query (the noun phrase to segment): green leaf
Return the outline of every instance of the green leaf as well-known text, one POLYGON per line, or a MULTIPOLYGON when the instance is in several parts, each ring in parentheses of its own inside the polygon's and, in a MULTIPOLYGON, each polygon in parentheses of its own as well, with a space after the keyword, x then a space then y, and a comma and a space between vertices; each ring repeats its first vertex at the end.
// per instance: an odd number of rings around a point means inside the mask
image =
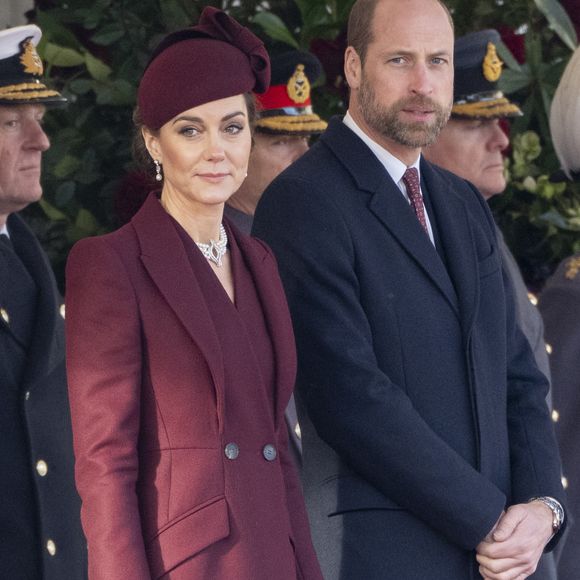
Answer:
POLYGON ((53 172, 56 177, 60 179, 70 177, 79 167, 81 162, 78 158, 71 155, 66 155, 60 159, 60 161, 54 166, 53 172))
POLYGON ((39 204, 42 209, 48 218, 52 221, 66 221, 67 217, 64 213, 51 204, 43 197, 39 200, 39 204))
POLYGON ((299 48, 299 44, 281 19, 273 13, 267 12, 260 12, 254 16, 253 21, 264 29, 265 33, 273 39, 283 42, 297 49, 299 48))
POLYGON ((44 51, 44 59, 51 65, 62 67, 73 67, 81 65, 86 60, 81 53, 73 49, 60 46, 59 45, 47 42, 44 51))
POLYGON ((94 80, 82 79, 75 79, 69 83, 68 87, 69 87, 70 91, 78 95, 83 95, 89 92, 93 88, 94 84, 94 80))
POLYGON ((99 225, 94 215, 89 211, 87 209, 81 208, 78 213, 75 222, 76 227, 87 235, 94 233, 99 229, 99 225))
POLYGON ((96 44, 104 46, 108 46, 120 39, 125 35, 125 31, 121 29, 116 25, 114 27, 110 27, 102 29, 97 32, 92 36, 91 40, 96 44))
POLYGON ((499 80, 498 85, 503 92, 507 94, 512 94, 526 87, 531 84, 532 78, 528 67, 520 67, 520 70, 513 70, 509 69, 505 70, 499 80))
POLYGON ((96 103, 100 105, 110 105, 123 106, 134 105, 136 88, 124 79, 117 79, 119 80, 110 81, 105 84, 102 84, 95 87, 95 91, 97 95, 96 103))
POLYGON ((576 32, 573 23, 565 10, 558 0, 534 0, 535 4, 548 20, 550 27, 573 52, 578 44, 576 32))
POLYGON ((99 81, 105 81, 110 75, 112 71, 111 68, 100 60, 93 56, 90 52, 85 52, 85 63, 89 72, 93 78, 99 81))

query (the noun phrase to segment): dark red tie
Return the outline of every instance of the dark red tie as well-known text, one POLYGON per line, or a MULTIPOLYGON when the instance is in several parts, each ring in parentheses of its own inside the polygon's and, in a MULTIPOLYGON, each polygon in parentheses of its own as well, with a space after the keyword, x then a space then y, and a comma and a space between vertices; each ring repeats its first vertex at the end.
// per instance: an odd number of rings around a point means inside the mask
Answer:
POLYGON ((425 213, 424 205, 420 189, 419 176, 416 168, 411 167, 406 170, 402 178, 404 183, 412 206, 419 221, 427 234, 428 234, 428 230, 425 213))

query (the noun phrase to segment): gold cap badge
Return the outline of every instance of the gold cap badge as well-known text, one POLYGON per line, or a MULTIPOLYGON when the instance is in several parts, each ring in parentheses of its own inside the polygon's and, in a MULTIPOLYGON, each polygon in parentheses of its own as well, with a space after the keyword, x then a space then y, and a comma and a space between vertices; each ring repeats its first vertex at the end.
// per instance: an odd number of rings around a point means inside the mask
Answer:
POLYGON ((496 82, 501 76, 503 64, 497 53, 496 46, 492 42, 488 42, 486 54, 483 63, 483 72, 485 79, 491 82, 496 82))
POLYGON ((43 75, 43 64, 30 37, 22 43, 22 52, 20 58, 21 63, 24 67, 24 72, 38 76, 43 75))
POLYGON ((292 100, 297 103, 305 103, 310 97, 310 84, 304 72, 305 66, 302 64, 298 64, 293 74, 290 78, 287 84, 287 93, 292 100))

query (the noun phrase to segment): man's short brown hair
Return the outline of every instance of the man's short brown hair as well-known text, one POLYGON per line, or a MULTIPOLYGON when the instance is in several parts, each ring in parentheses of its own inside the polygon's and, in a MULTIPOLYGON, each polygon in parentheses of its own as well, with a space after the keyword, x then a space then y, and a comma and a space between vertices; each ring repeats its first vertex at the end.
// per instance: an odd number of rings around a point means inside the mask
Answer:
MULTIPOLYGON (((354 4, 349 15, 347 33, 347 41, 348 45, 353 47, 359 56, 363 65, 364 63, 368 47, 374 39, 373 36, 373 28, 372 24, 377 4, 382 0, 357 0, 354 4)), ((452 28, 454 28, 452 17, 448 8, 442 0, 436 0, 444 9, 447 15, 452 28)))

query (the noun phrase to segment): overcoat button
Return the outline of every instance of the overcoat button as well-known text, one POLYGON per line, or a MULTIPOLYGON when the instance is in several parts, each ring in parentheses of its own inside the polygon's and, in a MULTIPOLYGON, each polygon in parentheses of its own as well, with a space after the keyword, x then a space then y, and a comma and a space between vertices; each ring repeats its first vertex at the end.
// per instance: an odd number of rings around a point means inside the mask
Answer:
POLYGON ((237 444, 235 443, 228 443, 225 447, 224 451, 226 456, 229 460, 235 460, 239 455, 239 448, 237 444))
POLYGON ((48 539, 46 543, 46 548, 48 552, 51 556, 55 556, 56 552, 56 546, 55 542, 51 539, 48 539))
POLYGON ((2 308, 0 308, 0 315, 6 324, 9 324, 10 322, 10 317, 6 309, 2 308))
POLYGON ((264 458, 268 461, 273 461, 275 460, 277 456, 277 452, 275 447, 271 444, 268 444, 263 447, 263 454, 264 458))

